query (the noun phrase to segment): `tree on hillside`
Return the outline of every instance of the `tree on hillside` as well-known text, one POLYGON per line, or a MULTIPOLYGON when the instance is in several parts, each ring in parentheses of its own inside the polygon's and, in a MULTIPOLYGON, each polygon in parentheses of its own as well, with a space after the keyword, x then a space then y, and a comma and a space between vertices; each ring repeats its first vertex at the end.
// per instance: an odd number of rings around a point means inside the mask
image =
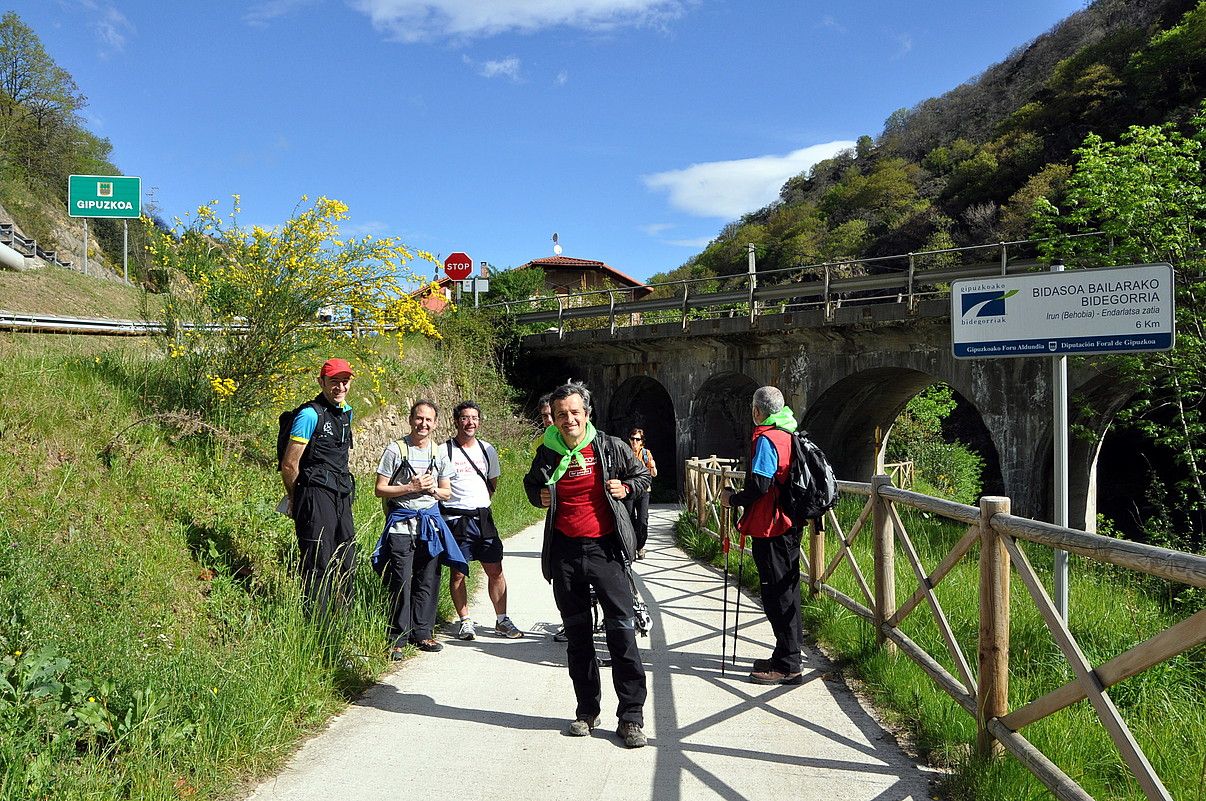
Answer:
MULTIPOLYGON (((0 18, 0 144, 10 160, 22 166, 27 174, 48 187, 55 188, 67 174, 62 169, 72 167, 80 130, 77 114, 87 104, 73 78, 50 58, 34 31, 24 24, 16 13, 9 11, 0 18)), ((58 195, 65 191, 65 186, 57 189, 58 195)))
POLYGON ((38 125, 45 124, 48 119, 54 116, 70 118, 87 104, 71 75, 56 64, 45 51, 40 40, 34 31, 22 22, 16 12, 8 11, 0 19, 0 88, 5 102, 0 107, 0 112, 10 117, 19 111, 27 112, 38 125))
POLYGON ((1172 125, 1132 127, 1115 143, 1091 134, 1076 152, 1077 162, 1067 183, 1065 200, 1058 206, 1042 197, 1035 204, 1037 220, 1046 234, 1055 235, 1100 230, 1109 237, 1058 238, 1045 245, 1045 256, 1080 266, 1103 266, 1136 263, 1168 262, 1173 265, 1176 278, 1176 349, 1140 357, 1121 357, 1117 361, 1122 373, 1133 380, 1138 394, 1119 417, 1173 451, 1186 476, 1175 489, 1174 505, 1188 511, 1189 522, 1201 537, 1206 500, 1206 320, 1203 304, 1206 299, 1206 254, 1200 240, 1206 228, 1206 181, 1203 177, 1204 144, 1206 140, 1206 107, 1205 103, 1193 121, 1193 135, 1185 136, 1172 125))

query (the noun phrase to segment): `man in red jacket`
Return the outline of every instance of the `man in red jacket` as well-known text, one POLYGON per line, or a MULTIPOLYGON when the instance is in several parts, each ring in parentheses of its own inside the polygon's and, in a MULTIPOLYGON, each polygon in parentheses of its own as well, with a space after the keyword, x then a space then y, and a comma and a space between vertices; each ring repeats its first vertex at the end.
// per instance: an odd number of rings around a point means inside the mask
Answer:
POLYGON ((764 386, 754 392, 751 409, 754 425, 751 447, 750 467, 744 487, 739 493, 727 488, 721 495, 722 506, 742 506, 744 511, 737 524, 738 532, 752 537, 752 553, 760 578, 761 600, 775 637, 775 647, 770 658, 754 660, 750 681, 759 684, 802 684, 802 638, 800 582, 801 526, 785 514, 780 499, 790 469, 792 450, 790 439, 797 426, 794 414, 785 404, 782 392, 774 386, 764 386))

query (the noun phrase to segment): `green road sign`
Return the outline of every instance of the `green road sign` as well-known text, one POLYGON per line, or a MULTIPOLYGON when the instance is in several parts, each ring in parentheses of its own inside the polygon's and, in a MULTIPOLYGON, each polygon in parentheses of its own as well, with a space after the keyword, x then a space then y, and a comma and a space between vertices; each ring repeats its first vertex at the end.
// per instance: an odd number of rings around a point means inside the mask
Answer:
POLYGON ((123 176, 71 175, 69 179, 68 203, 70 216, 88 218, 139 218, 141 211, 141 178, 123 176))

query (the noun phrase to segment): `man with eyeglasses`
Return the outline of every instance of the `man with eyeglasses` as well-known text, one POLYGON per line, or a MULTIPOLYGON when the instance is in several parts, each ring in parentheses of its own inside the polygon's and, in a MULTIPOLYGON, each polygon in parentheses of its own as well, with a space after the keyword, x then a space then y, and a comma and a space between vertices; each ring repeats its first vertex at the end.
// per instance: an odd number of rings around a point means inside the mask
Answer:
MULTIPOLYGON (((496 613, 495 634, 511 639, 522 638, 524 634, 507 615, 507 584, 503 569, 503 543, 492 517, 491 502, 501 472, 498 454, 494 446, 476 436, 481 423, 481 408, 472 400, 459 403, 452 414, 457 433, 443 445, 453 469, 450 497, 441 504, 441 511, 467 561, 479 561, 487 577, 489 597, 496 613)), ((451 569, 449 584, 450 596, 457 615, 456 636, 462 640, 475 640, 475 626, 469 614, 466 575, 451 569)))

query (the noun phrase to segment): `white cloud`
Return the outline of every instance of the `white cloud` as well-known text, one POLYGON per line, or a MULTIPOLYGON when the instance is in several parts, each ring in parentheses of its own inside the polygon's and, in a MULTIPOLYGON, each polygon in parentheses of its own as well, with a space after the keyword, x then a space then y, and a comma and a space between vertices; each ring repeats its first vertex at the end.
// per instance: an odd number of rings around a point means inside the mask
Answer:
POLYGON ((779 191, 786 180, 807 170, 817 163, 855 145, 853 141, 840 140, 803 148, 784 155, 772 155, 743 159, 695 164, 683 169, 673 170, 643 176, 642 180, 649 189, 668 192, 671 206, 697 216, 732 219, 765 206, 777 198, 779 191))
POLYGON ((107 7, 103 11, 99 19, 93 22, 92 27, 96 32, 107 52, 123 52, 127 39, 127 34, 135 32, 133 24, 119 11, 113 7, 107 7))
POLYGON ((512 56, 499 60, 490 60, 483 63, 479 69, 479 74, 486 78, 505 77, 518 82, 520 75, 520 59, 512 56))
POLYGON ((900 33, 893 36, 898 45, 898 49, 892 57, 892 60, 902 58, 912 50, 913 42, 911 35, 906 33, 900 33))
POLYGON ((352 6, 368 15, 376 28, 403 42, 415 42, 446 37, 459 38, 482 38, 506 32, 528 33, 552 27, 568 27, 594 31, 645 25, 656 25, 681 16, 686 5, 697 0, 352 0, 352 6))
POLYGON ((841 33, 846 33, 846 28, 837 22, 836 18, 827 14, 816 27, 829 28, 841 33))
POLYGON ((555 79, 555 83, 559 86, 563 86, 567 84, 569 79, 568 72, 565 70, 561 70, 557 75, 555 79))
POLYGON ((696 250, 704 248, 714 240, 709 237, 701 237, 692 239, 683 239, 665 240, 665 243, 673 246, 689 248, 696 250))
POLYGON ((375 220, 369 220, 369 221, 341 226, 341 232, 351 236, 362 237, 366 235, 370 235, 374 237, 379 237, 385 234, 389 229, 388 224, 383 221, 375 220))
POLYGON ((135 26, 114 5, 98 0, 79 0, 76 4, 90 19, 88 25, 95 33, 101 44, 100 56, 103 60, 113 53, 121 53, 124 49, 129 35, 136 32, 135 26))
POLYGON ((253 26, 262 26, 277 18, 285 16, 297 9, 305 6, 314 4, 317 0, 262 0, 251 6, 243 16, 243 21, 253 26))
POLYGON ((675 226, 671 223, 653 223, 639 226, 639 229, 649 236, 655 237, 675 226))

